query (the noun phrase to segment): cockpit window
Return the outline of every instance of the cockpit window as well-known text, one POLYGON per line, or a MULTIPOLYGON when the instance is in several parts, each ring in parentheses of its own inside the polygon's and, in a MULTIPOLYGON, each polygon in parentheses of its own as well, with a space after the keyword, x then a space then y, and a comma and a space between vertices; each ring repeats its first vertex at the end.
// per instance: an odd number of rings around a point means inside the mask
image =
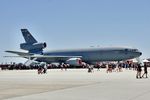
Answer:
POLYGON ((126 53, 128 51, 134 52, 138 52, 138 49, 125 49, 126 53))
POLYGON ((138 52, 138 49, 133 49, 134 52, 138 52))
POLYGON ((125 51, 128 51, 128 49, 125 49, 125 51))

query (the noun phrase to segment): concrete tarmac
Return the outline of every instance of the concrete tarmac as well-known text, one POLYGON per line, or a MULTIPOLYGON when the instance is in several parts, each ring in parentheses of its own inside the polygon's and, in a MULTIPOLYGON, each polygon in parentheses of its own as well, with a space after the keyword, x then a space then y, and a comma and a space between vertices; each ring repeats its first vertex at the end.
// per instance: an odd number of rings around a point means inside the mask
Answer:
MULTIPOLYGON (((89 73, 88 74, 87 69, 69 69, 66 71, 62 71, 59 69, 51 69, 50 71, 49 69, 47 74, 38 75, 36 70, 16 70, 8 71, 10 70, 2 71, 0 69, 0 100, 149 100, 150 98, 150 79, 148 78, 136 79, 135 74, 136 76, 136 71, 130 70, 125 70, 124 68, 123 72, 118 72, 106 73, 106 69, 102 69, 98 72, 95 68, 93 73, 89 73)), ((150 69, 148 69, 149 71, 150 73, 150 69)))

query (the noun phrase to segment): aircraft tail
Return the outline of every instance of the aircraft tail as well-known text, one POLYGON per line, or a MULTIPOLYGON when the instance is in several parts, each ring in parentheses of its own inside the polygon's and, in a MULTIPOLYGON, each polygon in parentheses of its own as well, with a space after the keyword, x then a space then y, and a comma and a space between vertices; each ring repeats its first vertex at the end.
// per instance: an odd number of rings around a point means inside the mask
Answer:
POLYGON ((26 43, 30 44, 37 43, 37 41, 31 34, 28 30, 29 29, 21 29, 21 31, 26 43))
POLYGON ((31 34, 28 30, 29 29, 21 29, 22 34, 25 40, 25 43, 21 43, 20 46, 21 49, 26 50, 30 53, 34 53, 38 54, 43 52, 43 49, 47 47, 45 46, 47 46, 45 42, 43 43, 38 43, 38 42, 31 34))

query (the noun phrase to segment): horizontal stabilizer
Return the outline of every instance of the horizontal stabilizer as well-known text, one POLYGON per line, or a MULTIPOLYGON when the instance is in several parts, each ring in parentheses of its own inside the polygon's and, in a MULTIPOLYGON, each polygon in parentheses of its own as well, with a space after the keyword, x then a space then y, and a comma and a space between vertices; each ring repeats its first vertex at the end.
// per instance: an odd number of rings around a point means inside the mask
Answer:
POLYGON ((30 56, 34 54, 30 53, 22 52, 16 51, 4 51, 6 52, 16 54, 20 56, 30 56))

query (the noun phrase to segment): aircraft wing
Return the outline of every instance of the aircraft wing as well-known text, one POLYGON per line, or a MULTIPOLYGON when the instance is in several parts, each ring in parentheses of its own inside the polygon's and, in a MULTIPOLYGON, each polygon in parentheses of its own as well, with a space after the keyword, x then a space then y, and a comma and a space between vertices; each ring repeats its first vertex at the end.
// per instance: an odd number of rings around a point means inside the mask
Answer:
POLYGON ((82 56, 56 56, 44 55, 33 55, 29 56, 24 56, 27 57, 40 58, 82 58, 82 56))
MULTIPOLYGON (((73 58, 80 58, 81 60, 82 56, 58 56, 44 55, 32 55, 34 56, 31 56, 30 55, 31 59, 35 59, 36 61, 40 61, 49 63, 56 62, 65 62, 70 59, 73 58)), ((29 58, 30 57, 28 57, 28 58, 29 58)))
POLYGON ((4 51, 10 53, 16 54, 19 56, 3 56, 6 57, 19 57, 28 58, 35 59, 33 58, 40 59, 52 59, 55 60, 53 59, 57 60, 55 59, 60 60, 66 60, 70 58, 82 58, 82 56, 57 56, 45 55, 35 54, 22 52, 16 51, 4 51))

